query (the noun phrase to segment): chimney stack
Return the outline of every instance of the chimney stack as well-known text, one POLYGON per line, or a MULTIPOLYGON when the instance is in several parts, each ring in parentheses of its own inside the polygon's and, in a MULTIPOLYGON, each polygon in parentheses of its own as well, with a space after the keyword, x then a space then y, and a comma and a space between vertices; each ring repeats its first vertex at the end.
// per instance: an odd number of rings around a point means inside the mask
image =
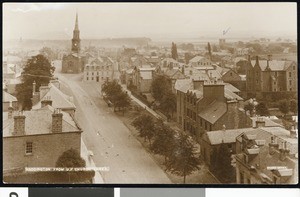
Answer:
POLYGON ((288 150, 286 144, 288 142, 284 141, 286 142, 282 142, 282 147, 283 148, 279 149, 280 153, 280 160, 283 161, 286 159, 289 154, 290 150, 288 150))
POLYGON ((61 133, 62 131, 62 124, 63 114, 61 113, 61 109, 55 109, 53 114, 52 115, 52 132, 55 133, 61 133))
POLYGON ((292 129, 290 131, 290 137, 293 138, 297 138, 297 134, 295 128, 295 126, 292 126, 292 129))
POLYGON ((256 63, 258 66, 259 62, 259 58, 260 57, 256 56, 256 63))
POLYGON ((256 128, 265 127, 265 122, 263 118, 264 117, 258 117, 256 121, 256 128))
POLYGON ((52 100, 49 98, 44 98, 46 99, 41 101, 41 106, 42 108, 48 105, 52 106, 52 100))
POLYGON ((26 118, 24 114, 23 116, 23 112, 19 112, 19 114, 15 116, 14 117, 14 126, 13 135, 16 136, 20 136, 25 135, 25 118, 26 118))
POLYGON ((8 109, 8 119, 11 119, 13 116, 13 112, 14 108, 11 106, 9 106, 8 109))
POLYGON ((36 91, 36 82, 34 80, 33 85, 33 95, 35 95, 36 91))
POLYGON ((266 60, 271 61, 272 61, 272 55, 270 53, 267 57, 269 58, 266 60))
POLYGON ((196 80, 194 79, 192 80, 193 84, 193 89, 196 90, 202 90, 204 83, 204 81, 202 80, 196 80))
POLYGON ((273 135, 271 138, 271 143, 269 143, 269 154, 272 155, 275 153, 279 146, 275 141, 275 137, 273 135))

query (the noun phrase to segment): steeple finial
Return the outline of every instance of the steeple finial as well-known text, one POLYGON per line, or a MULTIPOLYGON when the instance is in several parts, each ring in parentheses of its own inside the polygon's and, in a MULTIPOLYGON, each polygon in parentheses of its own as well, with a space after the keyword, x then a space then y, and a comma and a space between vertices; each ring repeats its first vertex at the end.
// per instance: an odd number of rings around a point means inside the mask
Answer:
POLYGON ((79 30, 78 25, 78 11, 76 11, 76 17, 75 26, 75 30, 79 30))

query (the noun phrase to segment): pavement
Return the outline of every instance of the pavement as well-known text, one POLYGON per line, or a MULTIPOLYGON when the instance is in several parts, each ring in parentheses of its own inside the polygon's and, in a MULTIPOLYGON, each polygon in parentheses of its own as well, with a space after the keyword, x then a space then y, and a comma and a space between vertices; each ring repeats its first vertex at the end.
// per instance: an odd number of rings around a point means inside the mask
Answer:
POLYGON ((119 184, 141 184, 145 183, 154 184, 168 184, 172 183, 163 170, 155 162, 151 155, 143 147, 135 137, 131 137, 131 132, 116 115, 113 111, 113 109, 108 107, 101 97, 101 87, 99 83, 81 82, 81 75, 65 74, 60 73, 60 65, 54 65, 57 67, 55 76, 57 76, 64 86, 66 86, 73 95, 76 107, 75 118, 83 131, 82 136, 83 141, 89 151, 93 151, 93 161, 95 166, 100 167, 108 167, 110 171, 99 171, 104 183, 119 184))

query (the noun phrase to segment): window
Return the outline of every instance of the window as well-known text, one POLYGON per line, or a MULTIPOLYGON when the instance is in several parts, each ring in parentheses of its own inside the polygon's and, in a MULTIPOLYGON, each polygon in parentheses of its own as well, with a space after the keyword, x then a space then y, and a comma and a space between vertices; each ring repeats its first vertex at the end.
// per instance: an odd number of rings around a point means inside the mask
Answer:
POLYGON ((89 77, 87 77, 87 80, 89 80, 89 77))
POLYGON ((289 73, 289 77, 292 77, 292 73, 290 71, 289 73))
POLYGON ((92 72, 92 75, 94 75, 94 72, 92 72))
POLYGON ((274 85, 276 85, 276 81, 274 81, 274 85))
POLYGON ((29 155, 33 153, 33 143, 31 142, 26 142, 25 153, 27 155, 29 155))
POLYGON ((289 80, 289 84, 291 87, 292 83, 292 80, 289 80))
POLYGON ((212 125, 210 123, 210 131, 212 131, 212 125))
POLYGON ((230 73, 230 77, 231 76, 234 74, 230 73))
POLYGON ((295 70, 295 68, 297 67, 293 66, 293 70, 295 70))
POLYGON ((277 72, 275 72, 275 76, 277 77, 277 72))

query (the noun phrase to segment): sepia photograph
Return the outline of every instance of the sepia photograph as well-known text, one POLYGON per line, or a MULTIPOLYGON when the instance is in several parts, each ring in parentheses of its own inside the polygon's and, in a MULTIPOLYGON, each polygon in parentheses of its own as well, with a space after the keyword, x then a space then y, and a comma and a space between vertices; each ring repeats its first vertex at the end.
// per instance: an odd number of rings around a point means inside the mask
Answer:
POLYGON ((3 3, 2 36, 2 71, 3 91, 2 148, 3 184, 124 184, 197 185, 279 185, 298 185, 298 86, 297 25, 297 3, 271 2, 166 3, 104 3, 3 3))

